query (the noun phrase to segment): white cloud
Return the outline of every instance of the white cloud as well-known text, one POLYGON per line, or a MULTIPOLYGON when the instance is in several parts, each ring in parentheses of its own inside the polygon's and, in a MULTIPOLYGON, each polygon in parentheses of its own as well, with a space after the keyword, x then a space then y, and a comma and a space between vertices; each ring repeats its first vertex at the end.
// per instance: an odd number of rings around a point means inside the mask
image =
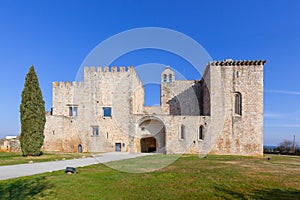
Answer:
POLYGON ((272 119, 277 118, 281 118, 282 116, 282 114, 276 113, 264 113, 264 118, 272 119))
POLYGON ((281 126, 283 127, 292 128, 300 128, 300 124, 282 124, 281 126))
POLYGON ((265 124, 265 127, 274 127, 289 128, 300 128, 300 124, 265 124))
POLYGON ((274 93, 283 94, 296 95, 300 95, 300 92, 298 91, 293 91, 279 90, 265 90, 266 93, 274 93))

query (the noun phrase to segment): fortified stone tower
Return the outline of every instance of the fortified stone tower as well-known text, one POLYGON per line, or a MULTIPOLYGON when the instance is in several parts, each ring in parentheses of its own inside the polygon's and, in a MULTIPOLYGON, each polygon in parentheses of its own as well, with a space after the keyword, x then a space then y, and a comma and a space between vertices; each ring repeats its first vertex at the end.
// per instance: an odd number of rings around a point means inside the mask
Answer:
POLYGON ((222 130, 216 130, 221 132, 218 137, 215 147, 212 153, 225 154, 254 155, 262 155, 263 151, 263 70, 265 61, 234 61, 230 59, 223 61, 215 61, 208 64, 207 69, 207 73, 210 77, 207 80, 209 86, 211 106, 212 127, 219 127, 223 126, 222 130), (217 123, 224 123, 224 125, 217 123))

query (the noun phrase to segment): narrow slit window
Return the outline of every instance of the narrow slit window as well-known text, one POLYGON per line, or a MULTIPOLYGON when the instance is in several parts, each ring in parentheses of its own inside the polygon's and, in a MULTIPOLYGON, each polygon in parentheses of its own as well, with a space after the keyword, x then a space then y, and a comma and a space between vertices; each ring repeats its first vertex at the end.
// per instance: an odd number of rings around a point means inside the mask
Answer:
POLYGON ((200 126, 199 129, 199 140, 203 140, 204 139, 203 130, 203 126, 200 126))
POLYGON ((185 139, 185 126, 183 125, 181 125, 180 130, 180 139, 183 139, 181 140, 185 139))
POLYGON ((242 115, 242 97, 240 93, 235 93, 234 96, 234 108, 235 114, 240 115, 242 115))

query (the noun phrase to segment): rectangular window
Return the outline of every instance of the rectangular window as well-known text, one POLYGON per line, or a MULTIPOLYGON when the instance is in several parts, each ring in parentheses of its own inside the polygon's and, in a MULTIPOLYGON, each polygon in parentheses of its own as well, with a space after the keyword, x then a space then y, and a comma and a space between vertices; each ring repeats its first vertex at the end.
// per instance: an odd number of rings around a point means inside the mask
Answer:
POLYGON ((103 107, 103 116, 106 117, 111 117, 111 107, 103 107))
POLYGON ((97 126, 93 126, 92 129, 92 136, 99 136, 99 127, 97 126))
POLYGON ((78 107, 76 106, 69 106, 69 116, 78 116, 78 107))

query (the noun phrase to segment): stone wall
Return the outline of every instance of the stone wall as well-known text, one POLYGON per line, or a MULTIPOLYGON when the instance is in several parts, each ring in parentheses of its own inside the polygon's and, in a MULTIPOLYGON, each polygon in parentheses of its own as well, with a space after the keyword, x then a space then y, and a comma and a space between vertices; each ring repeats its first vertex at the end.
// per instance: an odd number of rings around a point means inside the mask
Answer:
POLYGON ((237 61, 227 60, 229 61, 218 62, 214 62, 210 64, 211 76, 211 101, 212 105, 211 110, 212 122, 214 121, 213 127, 223 127, 217 137, 218 137, 215 147, 212 153, 221 154, 254 155, 263 155, 263 67, 264 61, 237 61), (241 94, 242 98, 242 111, 241 115, 235 113, 234 106, 235 105, 234 96, 237 93, 241 94), (216 124, 218 121, 224 124, 216 124), (217 117, 221 120, 216 120, 217 117), (217 83, 222 83, 221 85, 217 83))
MULTIPOLYGON (((250 155, 262 155, 263 139, 263 69, 264 61, 237 61, 227 60, 212 62, 208 64, 201 80, 175 80, 175 74, 168 66, 161 76, 161 106, 144 106, 144 90, 143 85, 133 67, 105 68, 97 67, 84 68, 84 79, 83 83, 53 82, 53 110, 52 115, 47 115, 44 150, 78 152, 78 145, 82 146, 84 152, 100 152, 115 151, 116 142, 121 144, 121 151, 141 152, 141 139, 153 136, 157 140, 158 152, 171 153, 227 154, 250 155), (242 114, 235 114, 234 107, 234 96, 237 92, 242 98, 242 114), (69 116, 69 106, 76 106, 78 110, 78 116, 69 116), (104 116, 104 110, 107 106, 111 108, 111 116, 104 116), (199 138, 199 126, 202 126, 204 138, 199 138), (159 133, 153 133, 160 125, 164 126, 159 133), (93 134, 94 127, 98 127, 98 135, 93 134), (183 126, 184 136, 180 137, 183 126), (154 123, 148 123, 150 118, 154 123)), ((143 140, 150 143, 153 145, 153 140, 143 140)))
POLYGON ((200 104, 199 106, 200 93, 196 92, 200 90, 200 86, 198 82, 196 81, 188 81, 178 80, 180 81, 175 81, 171 83, 162 83, 161 88, 161 95, 164 96, 164 101, 162 102, 163 106, 169 109, 166 114, 175 115, 182 115, 199 116, 200 114, 200 104))
POLYGON ((17 139, 0 139, 0 152, 21 152, 21 150, 20 141, 17 139))
POLYGON ((206 138, 209 136, 209 132, 210 118, 209 116, 173 116, 167 129, 167 141, 166 139, 167 147, 167 152, 171 154, 174 153, 178 154, 179 153, 201 153, 201 152, 205 153, 212 148, 207 142, 206 138), (204 139, 202 140, 199 139, 199 129, 200 125, 204 127, 204 139), (182 125, 183 126, 184 136, 185 137, 181 138, 182 125))
POLYGON ((99 68, 92 67, 90 68, 84 67, 84 83, 53 83, 53 108, 52 115, 47 116, 47 121, 45 131, 46 138, 45 139, 44 149, 62 151, 76 152, 79 144, 82 145, 84 151, 94 152, 113 151, 115 147, 115 143, 122 143, 122 151, 128 151, 130 137, 129 133, 134 131, 134 126, 132 116, 133 112, 138 113, 143 113, 143 107, 144 93, 142 84, 138 76, 132 67, 128 67, 127 71, 124 66, 119 68, 113 67, 110 69, 107 67, 99 68), (69 106, 76 106, 78 109, 78 116, 69 116, 69 106), (111 108, 111 116, 105 117, 103 110, 106 106, 111 108), (98 127, 98 135, 93 135, 93 127, 98 127))

